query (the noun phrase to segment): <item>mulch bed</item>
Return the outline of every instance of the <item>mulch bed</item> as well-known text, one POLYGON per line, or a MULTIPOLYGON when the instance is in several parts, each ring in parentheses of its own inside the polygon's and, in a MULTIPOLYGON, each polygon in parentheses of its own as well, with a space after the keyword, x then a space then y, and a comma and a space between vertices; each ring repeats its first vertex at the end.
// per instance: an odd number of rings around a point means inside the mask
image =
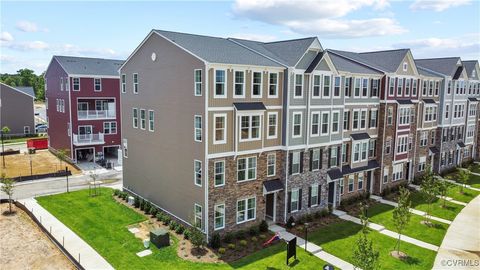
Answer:
MULTIPOLYGON (((218 254, 224 262, 230 263, 249 255, 254 253, 265 248, 263 244, 275 235, 271 232, 260 233, 260 234, 256 236, 251 236, 249 235, 244 238, 246 239, 239 239, 233 240, 231 244, 233 244, 235 248, 228 248, 229 244, 222 241, 221 248, 225 248, 225 254, 218 254), (241 240, 246 240, 246 245, 241 245, 241 240), (264 236, 262 240, 261 234, 264 236)), ((268 246, 274 245, 280 243, 277 241, 268 246)))
POLYGON ((348 205, 343 205, 340 210, 347 212, 349 215, 357 217, 360 216, 361 212, 361 208, 360 206, 361 204, 365 206, 366 210, 367 209, 379 203, 378 201, 371 199, 367 200, 366 200, 348 205))
MULTIPOLYGON (((313 219, 314 220, 308 222, 308 231, 313 231, 330 225, 338 222, 341 221, 339 218, 333 215, 329 215, 324 217, 313 219)), ((287 228, 287 231, 300 237, 303 237, 305 233, 305 229, 304 224, 297 224, 292 228, 287 228)))

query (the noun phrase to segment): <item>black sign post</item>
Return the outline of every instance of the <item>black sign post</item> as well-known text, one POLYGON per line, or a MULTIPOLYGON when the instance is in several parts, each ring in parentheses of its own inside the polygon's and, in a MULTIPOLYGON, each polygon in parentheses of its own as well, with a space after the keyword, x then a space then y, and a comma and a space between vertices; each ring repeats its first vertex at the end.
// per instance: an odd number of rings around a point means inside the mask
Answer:
POLYGON ((296 248, 297 238, 295 237, 287 241, 287 256, 286 261, 287 267, 289 264, 289 259, 292 257, 294 257, 296 261, 297 258, 296 253, 296 248))
POLYGON ((67 193, 69 193, 69 183, 68 176, 69 170, 68 172, 68 168, 66 165, 65 170, 66 177, 67 187, 67 193))

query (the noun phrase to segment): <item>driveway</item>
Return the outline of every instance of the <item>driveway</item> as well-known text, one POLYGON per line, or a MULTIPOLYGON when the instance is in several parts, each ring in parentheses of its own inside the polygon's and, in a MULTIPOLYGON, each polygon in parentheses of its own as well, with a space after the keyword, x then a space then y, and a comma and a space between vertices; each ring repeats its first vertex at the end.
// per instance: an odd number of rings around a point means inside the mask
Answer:
POLYGON ((478 196, 468 204, 457 216, 450 226, 441 245, 436 258, 433 269, 440 269, 444 270, 453 269, 457 270, 464 269, 480 269, 480 230, 478 226, 480 223, 480 196, 478 196))

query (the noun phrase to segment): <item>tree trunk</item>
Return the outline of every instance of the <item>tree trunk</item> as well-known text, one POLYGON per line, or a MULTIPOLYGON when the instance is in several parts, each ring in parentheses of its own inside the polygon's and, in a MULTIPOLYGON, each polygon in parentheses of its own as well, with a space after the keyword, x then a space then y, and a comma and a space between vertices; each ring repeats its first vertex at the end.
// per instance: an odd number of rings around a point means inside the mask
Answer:
POLYGON ((11 197, 10 195, 9 198, 9 212, 12 213, 11 197))

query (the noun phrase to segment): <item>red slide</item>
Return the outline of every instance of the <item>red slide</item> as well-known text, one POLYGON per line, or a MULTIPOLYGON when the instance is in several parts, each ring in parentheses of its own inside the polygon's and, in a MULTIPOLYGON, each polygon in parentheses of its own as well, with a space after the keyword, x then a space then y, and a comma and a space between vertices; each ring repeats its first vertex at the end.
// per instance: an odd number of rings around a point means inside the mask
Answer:
POLYGON ((277 232, 274 236, 264 243, 263 242, 263 246, 266 246, 270 244, 275 241, 280 240, 280 238, 277 232))

